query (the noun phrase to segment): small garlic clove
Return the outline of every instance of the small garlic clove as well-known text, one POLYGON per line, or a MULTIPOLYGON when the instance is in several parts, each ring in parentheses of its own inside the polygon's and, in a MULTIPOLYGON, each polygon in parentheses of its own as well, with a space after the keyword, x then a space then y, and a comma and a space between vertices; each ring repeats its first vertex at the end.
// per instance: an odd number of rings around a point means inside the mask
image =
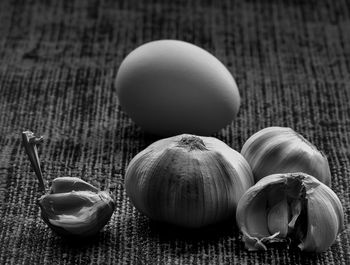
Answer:
POLYGON ((286 181, 286 179, 282 176, 276 175, 272 175, 264 178, 246 191, 239 201, 236 213, 236 222, 238 226, 243 234, 243 238, 242 239, 247 249, 251 251, 258 250, 267 250, 266 243, 271 242, 285 242, 284 238, 278 238, 279 232, 272 234, 268 228, 268 216, 267 209, 271 207, 270 202, 275 203, 274 199, 280 199, 281 189, 286 181))
POLYGON ((271 234, 279 233, 279 235, 278 236, 283 238, 287 236, 288 231, 289 215, 289 208, 287 200, 287 198, 285 198, 271 208, 268 211, 267 217, 267 221, 268 229, 271 234))
POLYGON ((268 175, 282 173, 292 173, 303 172, 315 177, 330 187, 331 181, 331 174, 329 164, 326 156, 311 143, 301 135, 290 128, 286 127, 267 127, 253 134, 244 144, 242 148, 241 153, 245 158, 251 167, 254 175, 255 181, 256 182, 268 175))
MULTIPOLYGON (((47 194, 40 197, 37 203, 41 209, 41 214, 42 218, 53 230, 62 235, 69 236, 79 236, 83 237, 92 236, 102 229, 104 225, 108 222, 112 215, 115 207, 115 202, 108 192, 100 191, 92 185, 76 177, 60 177, 53 180, 52 186, 47 194)), ((37 144, 43 142, 43 137, 36 137, 33 132, 26 131, 22 133, 22 141, 33 168, 39 181, 40 188, 44 191, 46 190, 37 150, 37 144)))
POLYGON ((78 236, 85 237, 94 235, 104 227, 112 215, 115 207, 115 202, 110 196, 108 192, 103 191, 96 193, 89 191, 79 191, 73 192, 49 194, 44 195, 39 199, 38 203, 41 209, 41 214, 44 221, 55 231, 63 235, 78 236))

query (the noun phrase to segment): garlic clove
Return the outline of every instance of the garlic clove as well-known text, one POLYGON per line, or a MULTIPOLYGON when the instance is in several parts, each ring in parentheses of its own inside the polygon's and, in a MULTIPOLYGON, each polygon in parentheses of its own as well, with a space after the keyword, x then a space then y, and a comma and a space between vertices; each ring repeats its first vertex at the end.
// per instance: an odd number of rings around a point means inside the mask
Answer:
POLYGON ((272 234, 279 233, 278 236, 283 238, 287 236, 288 231, 289 215, 289 209, 287 201, 287 198, 285 198, 279 202, 269 209, 267 215, 267 221, 268 229, 271 235, 272 234))
MULTIPOLYGON (((78 236, 85 237, 95 235, 108 222, 112 215, 115 207, 115 202, 108 192, 100 191, 92 185, 76 177, 61 177, 54 179, 51 187, 48 193, 40 197, 37 204, 40 206, 42 219, 55 231, 60 234, 67 236, 78 236)), ((33 168, 39 181, 40 188, 44 191, 46 190, 37 150, 37 145, 43 141, 43 137, 36 137, 33 132, 26 131, 22 133, 22 141, 33 168)))
POLYGON ((284 127, 267 127, 253 134, 245 143, 242 148, 241 153, 243 155, 250 165, 254 174, 255 182, 268 175, 280 173, 291 173, 302 172, 314 176, 322 182, 329 186, 331 182, 331 175, 327 157, 312 144, 301 135, 290 128, 284 127))
POLYGON ((237 224, 243 234, 243 240, 247 249, 252 250, 267 249, 268 244, 274 242, 288 242, 292 241, 298 244, 301 250, 306 251, 320 252, 324 251, 332 245, 343 226, 344 214, 342 206, 339 199, 331 189, 313 177, 304 173, 289 173, 287 174, 278 174, 270 175, 262 179, 253 186, 247 190, 238 203, 236 215, 237 224), (283 194, 288 202, 284 200, 279 200, 277 194, 283 194))
POLYGON ((278 241, 283 241, 283 238, 278 239, 277 237, 279 233, 271 234, 268 228, 268 216, 267 209, 271 206, 269 202, 275 196, 269 196, 272 194, 280 194, 280 187, 286 182, 285 178, 275 175, 272 179, 273 183, 270 183, 271 175, 264 178, 247 190, 238 203, 236 214, 236 222, 243 234, 243 240, 246 246, 250 250, 267 249, 263 242, 278 241))
POLYGON ((307 221, 307 231, 305 237, 301 241, 299 248, 305 251, 322 252, 328 249, 336 239, 337 234, 340 233, 343 228, 344 215, 341 203, 339 199, 331 189, 325 186, 317 186, 317 187, 309 189, 306 194, 307 204, 307 212, 308 216, 307 221))
POLYGON ((43 219, 52 229, 61 234, 66 235, 82 236, 83 237, 92 236, 101 230, 106 224, 112 216, 115 206, 114 200, 110 197, 109 193, 104 191, 96 193, 89 191, 79 191, 73 192, 49 194, 44 195, 39 199, 38 203, 41 209, 41 214, 43 219))

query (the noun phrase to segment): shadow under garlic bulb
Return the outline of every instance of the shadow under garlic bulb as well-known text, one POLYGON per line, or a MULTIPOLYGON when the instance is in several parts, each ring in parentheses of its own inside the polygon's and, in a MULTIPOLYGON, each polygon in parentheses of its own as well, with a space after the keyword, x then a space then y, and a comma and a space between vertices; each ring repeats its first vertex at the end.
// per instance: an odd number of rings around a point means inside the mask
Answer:
POLYGON ((154 220, 190 228, 197 228, 216 223, 224 220, 235 215, 235 210, 239 200, 246 190, 253 185, 253 177, 249 165, 241 155, 223 142, 213 137, 202 137, 188 134, 184 134, 160 140, 152 144, 133 158, 127 169, 125 179, 125 186, 126 192, 134 206, 145 215, 154 220))

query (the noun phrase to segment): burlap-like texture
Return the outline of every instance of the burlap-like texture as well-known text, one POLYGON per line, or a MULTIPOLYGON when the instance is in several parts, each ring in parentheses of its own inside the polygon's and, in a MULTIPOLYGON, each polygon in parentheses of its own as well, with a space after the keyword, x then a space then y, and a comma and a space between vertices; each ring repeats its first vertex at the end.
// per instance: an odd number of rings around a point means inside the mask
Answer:
POLYGON ((13 1, 1 0, 0 5, 0 259, 0 264, 266 264, 350 264, 350 235, 349 231, 350 193, 350 2, 345 0, 293 1, 109 1, 13 1), (125 169, 133 156, 157 139, 144 133, 119 107, 113 82, 122 59, 136 47, 146 42, 165 38, 184 40, 195 44, 209 51, 224 63, 236 79, 242 98, 242 105, 236 120, 214 135, 239 151, 247 138, 258 130, 268 126, 288 126, 302 134, 326 154, 330 162, 332 177, 332 188, 340 198, 345 211, 345 228, 329 250, 321 254, 305 254, 294 248, 277 247, 264 252, 249 252, 245 250, 233 220, 220 226, 198 231, 183 231, 153 223, 135 210, 126 196, 123 184, 125 169), (106 228, 94 239, 75 242, 62 238, 51 231, 40 218, 40 212, 36 202, 41 194, 36 178, 21 144, 21 131, 29 129, 46 138, 39 150, 44 175, 48 182, 59 176, 74 176, 79 177, 103 189, 110 188, 117 200, 116 210, 106 228))

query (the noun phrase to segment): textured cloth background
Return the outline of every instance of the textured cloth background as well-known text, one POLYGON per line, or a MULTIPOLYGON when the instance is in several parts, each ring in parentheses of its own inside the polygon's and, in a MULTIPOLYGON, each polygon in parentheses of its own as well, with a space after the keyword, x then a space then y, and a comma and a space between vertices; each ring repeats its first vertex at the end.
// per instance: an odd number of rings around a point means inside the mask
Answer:
POLYGON ((71 1, 14 1, 0 0, 0 246, 0 264, 345 264, 350 264, 350 81, 350 2, 345 0, 277 1, 159 1, 71 1), (345 209, 345 229, 327 252, 318 255, 301 253, 296 249, 274 248, 264 252, 247 252, 240 240, 240 235, 233 223, 197 232, 180 231, 152 223, 133 208, 125 194, 123 180, 126 167, 131 158, 156 139, 143 133, 119 107, 113 83, 119 64, 130 51, 145 42, 165 38, 180 39, 199 45, 213 54, 225 64, 236 79, 242 98, 242 104, 237 119, 230 125, 214 135, 239 151, 245 140, 257 130, 274 125, 292 127, 311 141, 328 156, 332 174, 332 187, 339 197, 345 209), (102 188, 111 188, 117 200, 117 208, 110 222, 96 238, 82 242, 71 242, 56 235, 41 220, 36 201, 41 194, 35 177, 21 143, 21 132, 28 129, 45 136, 46 140, 39 150, 44 174, 48 182, 59 176, 77 176, 102 188))

